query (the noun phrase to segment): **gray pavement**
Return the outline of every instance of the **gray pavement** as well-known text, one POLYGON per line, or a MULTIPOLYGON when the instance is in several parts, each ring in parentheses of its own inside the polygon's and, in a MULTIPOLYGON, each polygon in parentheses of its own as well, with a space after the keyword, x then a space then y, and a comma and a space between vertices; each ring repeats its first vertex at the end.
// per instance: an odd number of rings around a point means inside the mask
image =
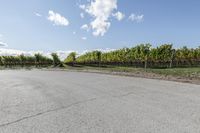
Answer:
POLYGON ((100 74, 75 72, 49 71, 44 71, 34 70, 30 71, 20 70, 12 70, 8 71, 0 71, 0 133, 200 133, 200 86, 198 85, 165 81, 130 77, 116 76, 100 74))

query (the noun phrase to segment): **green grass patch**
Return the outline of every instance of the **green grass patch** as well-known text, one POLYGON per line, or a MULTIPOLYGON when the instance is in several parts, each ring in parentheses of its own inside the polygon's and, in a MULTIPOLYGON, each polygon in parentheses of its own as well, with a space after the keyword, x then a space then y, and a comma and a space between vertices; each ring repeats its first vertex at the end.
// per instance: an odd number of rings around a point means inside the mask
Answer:
POLYGON ((184 77, 195 78, 200 78, 200 67, 196 67, 198 68, 179 68, 163 69, 148 69, 148 72, 150 72, 154 73, 169 76, 167 75, 176 76, 184 77))
POLYGON ((162 69, 158 68, 154 69, 148 68, 145 72, 145 69, 143 68, 128 67, 118 66, 100 66, 102 67, 94 66, 74 66, 76 67, 69 66, 65 66, 66 69, 83 70, 95 70, 102 71, 117 72, 140 73, 152 73, 160 75, 169 76, 181 77, 192 78, 196 78, 200 79, 200 67, 184 68, 168 68, 162 69))

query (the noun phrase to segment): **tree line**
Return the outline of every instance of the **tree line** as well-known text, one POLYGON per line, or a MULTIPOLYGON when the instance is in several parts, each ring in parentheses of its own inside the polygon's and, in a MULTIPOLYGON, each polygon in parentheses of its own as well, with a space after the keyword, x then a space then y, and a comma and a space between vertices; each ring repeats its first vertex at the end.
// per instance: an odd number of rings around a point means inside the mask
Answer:
POLYGON ((172 44, 165 44, 157 47, 155 48, 151 46, 153 45, 147 44, 141 44, 131 48, 124 48, 108 52, 94 51, 85 53, 85 54, 78 56, 76 56, 77 54, 73 52, 66 58, 65 63, 67 64, 71 64, 92 65, 113 65, 128 66, 143 67, 147 68, 148 67, 152 68, 159 67, 165 67, 163 68, 170 67, 185 67, 200 66, 200 46, 197 48, 189 48, 185 46, 181 48, 175 49, 172 44))
POLYGON ((170 44, 165 44, 157 47, 153 47, 149 44, 141 44, 134 47, 128 48, 124 48, 107 52, 102 52, 97 50, 85 53, 86 54, 79 55, 75 52, 70 53, 63 62, 61 61, 56 53, 51 53, 52 58, 44 56, 41 54, 36 54, 33 56, 27 56, 23 55, 15 56, 0 56, 0 66, 10 67, 15 66, 34 66, 39 67, 52 66, 63 66, 63 64, 72 65, 72 66, 79 65, 86 65, 101 66, 105 65, 124 66, 142 67, 147 68, 154 68, 158 67, 160 68, 183 67, 187 67, 200 66, 200 46, 197 48, 192 48, 184 47, 176 49, 170 44))
POLYGON ((10 67, 19 66, 25 67, 26 66, 32 66, 41 67, 45 67, 53 65, 56 66, 60 66, 62 64, 57 54, 56 53, 52 53, 51 55, 53 57, 51 58, 44 56, 43 55, 38 53, 33 56, 26 56, 23 54, 16 56, 0 56, 0 66, 10 67))

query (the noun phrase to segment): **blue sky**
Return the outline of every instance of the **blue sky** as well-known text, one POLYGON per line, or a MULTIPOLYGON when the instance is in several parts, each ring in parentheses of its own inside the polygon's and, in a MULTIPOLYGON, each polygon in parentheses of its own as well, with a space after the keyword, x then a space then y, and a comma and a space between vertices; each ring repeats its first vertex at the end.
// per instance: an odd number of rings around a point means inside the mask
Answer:
POLYGON ((134 46, 141 43, 151 43, 155 46, 165 43, 173 43, 175 47, 180 47, 184 45, 191 47, 196 47, 200 46, 200 0, 116 0, 48 0, 0 0, 0 42, 7 46, 6 49, 14 49, 28 51, 35 51, 39 50, 44 51, 56 51, 61 50, 66 51, 71 50, 80 51, 96 49, 104 49, 109 48, 114 49, 134 46))

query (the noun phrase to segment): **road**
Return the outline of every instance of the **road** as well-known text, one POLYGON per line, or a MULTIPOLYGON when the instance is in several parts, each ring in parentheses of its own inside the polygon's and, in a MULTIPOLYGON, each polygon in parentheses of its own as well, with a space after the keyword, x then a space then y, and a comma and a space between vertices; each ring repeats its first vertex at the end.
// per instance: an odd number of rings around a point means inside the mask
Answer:
POLYGON ((7 70, 3 71, 0 71, 0 133, 200 133, 200 86, 198 85, 157 80, 118 76, 100 74, 62 71, 46 71, 34 70, 30 71, 20 70, 7 70))

